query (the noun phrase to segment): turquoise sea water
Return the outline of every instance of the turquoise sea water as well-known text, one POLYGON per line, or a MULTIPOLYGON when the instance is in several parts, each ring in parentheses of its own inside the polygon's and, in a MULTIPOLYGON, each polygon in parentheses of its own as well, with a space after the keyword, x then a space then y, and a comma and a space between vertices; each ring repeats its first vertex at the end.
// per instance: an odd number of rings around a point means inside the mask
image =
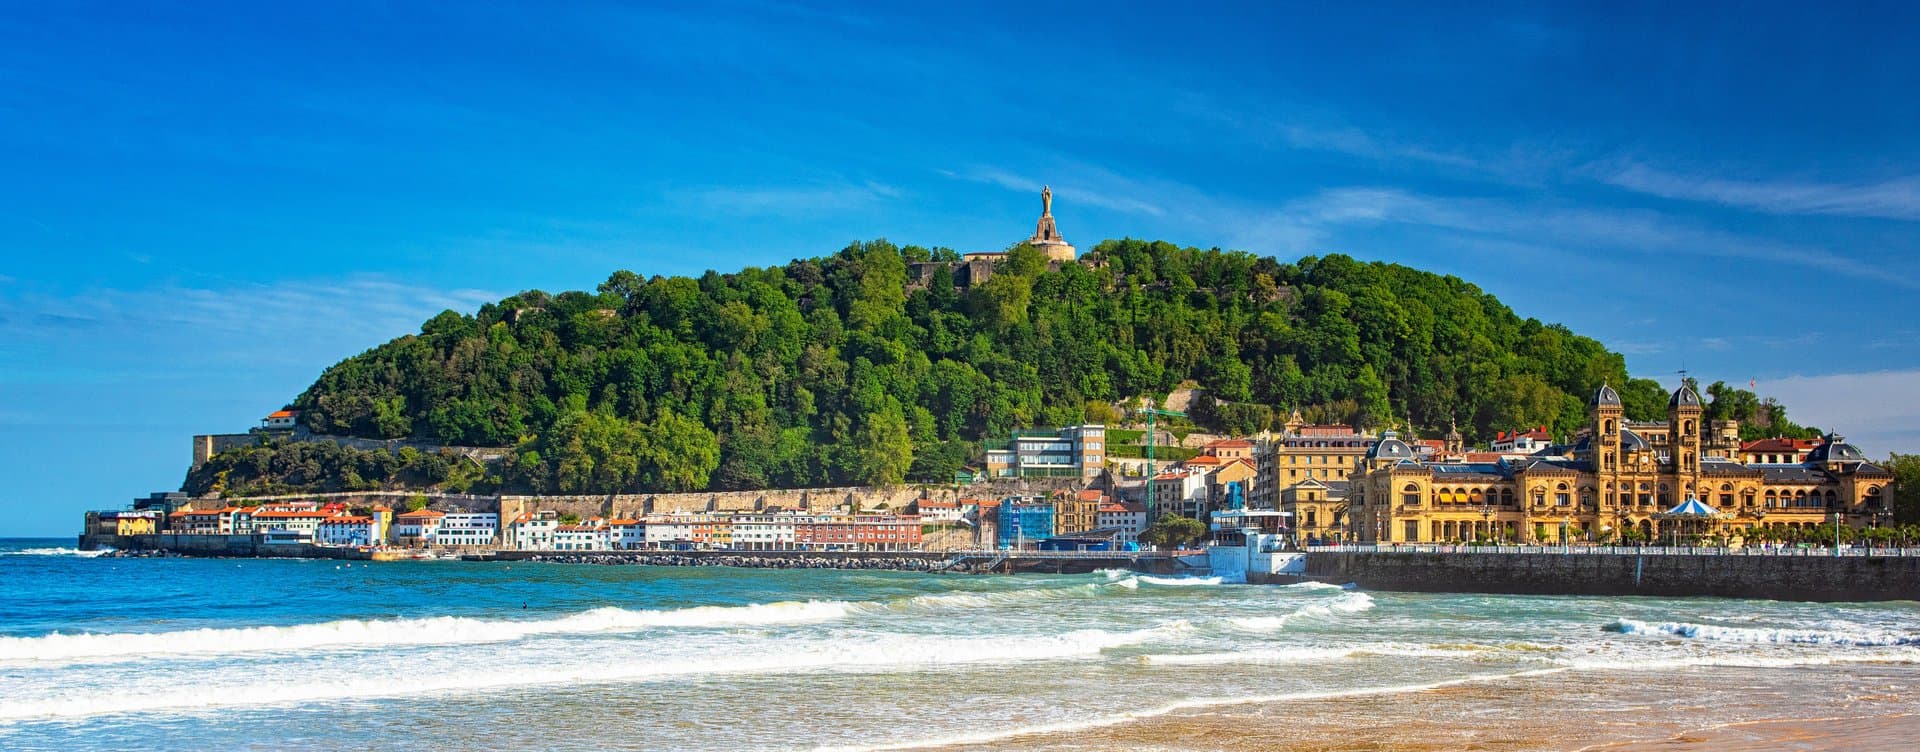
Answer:
POLYGON ((961 576, 900 573, 442 562, 358 564, 292 560, 118 559, 81 556, 67 539, 0 542, 0 749, 781 749, 906 747, 944 742, 1013 740, 1033 730, 1073 731, 1245 701, 1413 691, 1447 683, 1590 674, 1598 680, 1691 670, 1920 665, 1920 603, 1807 604, 1707 599, 1536 597, 1370 593, 1323 585, 1255 587, 1110 572, 1073 576, 961 576))

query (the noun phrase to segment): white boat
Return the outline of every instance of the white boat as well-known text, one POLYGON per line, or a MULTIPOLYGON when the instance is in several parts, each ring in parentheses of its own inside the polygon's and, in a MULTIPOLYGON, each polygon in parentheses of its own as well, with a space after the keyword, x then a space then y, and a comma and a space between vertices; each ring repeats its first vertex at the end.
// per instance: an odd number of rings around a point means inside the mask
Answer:
POLYGON ((1211 515, 1209 544, 1206 550, 1211 575, 1221 577, 1222 581, 1261 584, 1298 581, 1305 573, 1305 554, 1290 545, 1288 534, 1290 513, 1273 510, 1254 510, 1241 508, 1219 511, 1211 515))

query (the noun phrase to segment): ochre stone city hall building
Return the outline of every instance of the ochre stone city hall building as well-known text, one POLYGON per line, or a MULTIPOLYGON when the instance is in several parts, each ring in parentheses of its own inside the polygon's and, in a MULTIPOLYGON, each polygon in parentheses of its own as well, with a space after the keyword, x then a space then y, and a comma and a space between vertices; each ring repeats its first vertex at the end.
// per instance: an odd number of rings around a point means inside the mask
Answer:
POLYGON ((1838 519, 1856 527, 1887 521, 1891 515, 1891 472, 1872 463, 1842 437, 1831 434, 1800 463, 1743 464, 1737 421, 1704 421, 1702 399, 1687 385, 1672 394, 1666 422, 1627 421, 1618 392, 1603 384, 1590 401, 1589 425, 1572 445, 1552 448, 1532 456, 1489 463, 1421 462, 1412 446, 1388 433, 1367 451, 1350 480, 1348 537, 1372 542, 1437 542, 1491 540, 1527 543, 1555 543, 1565 540, 1619 540, 1626 529, 1637 529, 1649 540, 1708 533, 1734 536, 1760 526, 1812 527, 1838 519), (1696 514, 1668 514, 1691 499, 1696 514))

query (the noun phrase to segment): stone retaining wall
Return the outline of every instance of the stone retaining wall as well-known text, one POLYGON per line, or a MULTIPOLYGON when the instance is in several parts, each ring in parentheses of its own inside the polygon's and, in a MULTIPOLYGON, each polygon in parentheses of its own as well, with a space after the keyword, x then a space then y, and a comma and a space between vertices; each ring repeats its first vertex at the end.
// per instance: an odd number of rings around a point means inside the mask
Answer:
POLYGON ((1388 591, 1598 595, 1701 596, 1812 601, 1920 600, 1920 557, 1868 557, 1591 554, 1523 553, 1312 552, 1307 555, 1308 578, 1388 591))

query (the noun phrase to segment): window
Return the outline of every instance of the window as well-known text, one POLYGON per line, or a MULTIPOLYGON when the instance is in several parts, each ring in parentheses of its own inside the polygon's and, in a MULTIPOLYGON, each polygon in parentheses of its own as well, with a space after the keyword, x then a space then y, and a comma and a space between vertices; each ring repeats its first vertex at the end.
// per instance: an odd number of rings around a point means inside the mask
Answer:
POLYGON ((1418 530, 1418 521, 1410 520, 1404 521, 1404 538, 1408 541, 1416 541, 1419 539, 1418 530))
POLYGON ((1403 504, 1410 506, 1419 506, 1421 502, 1421 495, 1417 486, 1413 484, 1408 484, 1403 489, 1403 504))
POLYGON ((1563 491, 1555 494, 1556 505, 1558 506, 1565 507, 1570 505, 1570 495, 1563 491))

